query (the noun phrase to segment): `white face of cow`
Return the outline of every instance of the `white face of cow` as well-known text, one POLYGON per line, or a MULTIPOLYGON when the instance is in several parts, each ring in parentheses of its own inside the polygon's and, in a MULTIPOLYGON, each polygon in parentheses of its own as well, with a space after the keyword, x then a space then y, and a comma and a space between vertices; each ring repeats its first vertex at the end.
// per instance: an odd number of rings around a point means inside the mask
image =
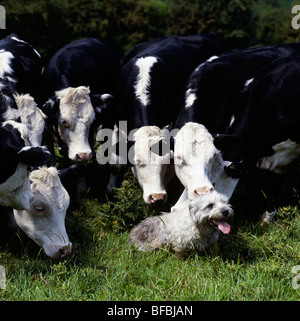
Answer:
POLYGON ((36 199, 30 209, 26 211, 22 210, 14 210, 14 216, 19 227, 33 240, 40 246, 49 257, 56 259, 63 257, 71 252, 71 245, 65 227, 65 217, 67 209, 69 205, 70 198, 67 192, 62 185, 58 176, 57 171, 54 167, 46 168, 47 167, 42 167, 30 173, 31 187, 36 199))
POLYGON ((211 190, 223 171, 223 160, 219 151, 215 147, 213 143, 213 138, 209 133, 204 126, 196 123, 187 123, 178 133, 175 139, 174 152, 174 159, 176 175, 187 190, 189 199, 191 200, 199 195, 211 190))
POLYGON ((161 140, 165 138, 168 132, 167 130, 162 130, 155 126, 144 126, 137 130, 132 137, 135 142, 134 144, 133 167, 133 171, 139 183, 143 190, 143 197, 145 202, 153 204, 159 202, 165 201, 167 196, 164 184, 165 175, 168 164, 170 164, 170 152, 166 153, 163 157, 151 151, 151 146, 157 143, 161 140))
POLYGON ((34 201, 34 196, 31 190, 30 185, 29 174, 27 169, 27 165, 20 163, 17 167, 13 175, 8 178, 4 183, 0 184, 0 203, 2 206, 6 206, 18 209, 29 209, 34 201))
POLYGON ((28 131, 28 139, 31 146, 40 146, 42 141, 42 136, 44 131, 46 115, 38 108, 33 98, 29 94, 21 95, 16 94, 14 97, 17 106, 20 113, 21 122, 27 127, 28 131))
POLYGON ((70 87, 56 92, 56 96, 60 101, 59 109, 58 130, 60 136, 62 140, 68 147, 68 155, 70 159, 80 162, 90 160, 92 156, 92 152, 88 140, 90 127, 95 117, 95 113, 89 95, 90 91, 88 87, 81 86, 74 88, 70 87))

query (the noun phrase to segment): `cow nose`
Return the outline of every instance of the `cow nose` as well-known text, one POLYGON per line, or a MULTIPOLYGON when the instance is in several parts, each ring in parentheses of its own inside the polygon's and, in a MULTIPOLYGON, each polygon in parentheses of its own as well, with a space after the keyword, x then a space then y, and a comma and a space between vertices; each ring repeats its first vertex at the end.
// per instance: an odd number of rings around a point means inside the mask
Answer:
POLYGON ((225 209, 221 211, 221 213, 225 218, 228 217, 229 213, 230 212, 226 209, 225 209))
POLYGON ((61 258, 62 258, 71 253, 71 249, 69 245, 65 246, 61 248, 58 250, 59 256, 61 258))
POLYGON ((194 191, 194 196, 196 197, 201 196, 209 192, 212 192, 213 190, 213 188, 212 187, 204 186, 205 187, 196 188, 194 191))
POLYGON ((155 194, 151 194, 149 197, 149 199, 150 203, 155 204, 162 203, 166 201, 166 194, 164 193, 159 193, 155 194))
POLYGON ((91 159, 92 155, 92 153, 90 152, 86 153, 80 153, 76 154, 76 160, 80 162, 89 161, 91 159))

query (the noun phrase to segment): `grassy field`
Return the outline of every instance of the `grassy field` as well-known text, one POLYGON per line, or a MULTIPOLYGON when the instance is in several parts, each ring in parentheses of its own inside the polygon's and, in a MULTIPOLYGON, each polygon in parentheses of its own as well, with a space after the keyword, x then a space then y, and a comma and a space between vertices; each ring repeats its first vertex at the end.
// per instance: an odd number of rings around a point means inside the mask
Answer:
POLYGON ((300 263, 300 213, 297 207, 281 208, 274 223, 266 227, 259 226, 256 221, 243 219, 241 213, 236 213, 230 234, 219 238, 216 255, 210 252, 199 254, 194 253, 184 258, 162 249, 152 253, 140 253, 127 243, 129 229, 144 217, 156 213, 142 202, 140 190, 130 174, 117 192, 114 200, 100 204, 95 200, 86 200, 78 210, 69 212, 67 216, 67 229, 73 245, 73 252, 67 259, 57 262, 47 258, 34 242, 28 242, 23 237, 17 238, 11 243, 2 245, 0 249, 0 265, 5 267, 7 277, 5 290, 0 290, 0 300, 132 300, 136 301, 149 300, 300 300, 300 289, 296 290, 292 285, 292 268, 300 263))

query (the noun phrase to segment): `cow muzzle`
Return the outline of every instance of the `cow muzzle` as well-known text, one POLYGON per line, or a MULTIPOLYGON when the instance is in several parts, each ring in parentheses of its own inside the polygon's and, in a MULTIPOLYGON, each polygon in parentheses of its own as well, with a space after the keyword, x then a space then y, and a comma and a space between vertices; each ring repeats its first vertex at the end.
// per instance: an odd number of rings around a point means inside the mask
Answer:
POLYGON ((84 153, 80 153, 76 154, 75 159, 75 161, 80 162, 85 162, 89 161, 92 157, 92 152, 88 152, 84 153))
POLYGON ((51 257, 54 259, 61 259, 65 257, 72 252, 71 247, 72 249, 72 246, 70 242, 69 245, 63 246, 58 249, 51 257))
POLYGON ((194 190, 194 197, 196 197, 201 196, 205 194, 213 191, 213 188, 212 187, 204 186, 203 187, 197 188, 194 190))
POLYGON ((149 203, 154 204, 164 203, 166 201, 167 197, 166 193, 158 193, 156 194, 151 194, 149 197, 149 203))

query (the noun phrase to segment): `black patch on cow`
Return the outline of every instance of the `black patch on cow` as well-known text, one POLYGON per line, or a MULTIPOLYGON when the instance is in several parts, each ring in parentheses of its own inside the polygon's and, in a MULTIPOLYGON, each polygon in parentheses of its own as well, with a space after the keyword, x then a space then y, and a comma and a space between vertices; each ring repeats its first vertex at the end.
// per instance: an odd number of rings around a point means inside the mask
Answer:
POLYGON ((19 161, 30 166, 41 166, 46 164, 50 160, 51 156, 50 152, 44 147, 31 147, 27 148, 24 148, 19 151, 18 154, 19 161))
POLYGON ((0 170, 1 168, 0 175, 0 183, 4 183, 9 177, 13 175, 19 162, 17 154, 24 146, 24 142, 21 138, 19 131, 10 125, 6 125, 0 128, 0 170))

